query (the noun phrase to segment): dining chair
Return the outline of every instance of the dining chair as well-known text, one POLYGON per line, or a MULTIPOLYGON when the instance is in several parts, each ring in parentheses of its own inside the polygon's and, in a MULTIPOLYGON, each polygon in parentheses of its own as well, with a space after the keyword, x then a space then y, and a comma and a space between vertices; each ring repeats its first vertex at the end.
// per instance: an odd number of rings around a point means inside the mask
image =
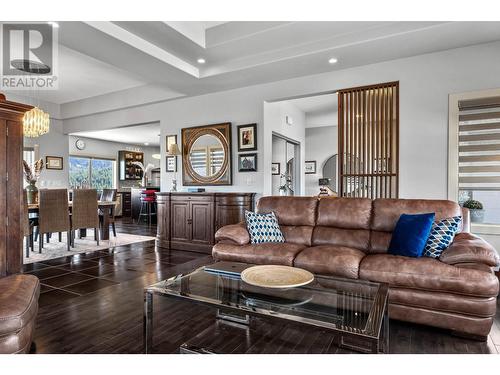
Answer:
POLYGON ((96 189, 75 189, 73 192, 71 223, 71 234, 72 232, 71 240, 72 246, 75 247, 75 231, 78 229, 94 228, 94 237, 99 247, 99 223, 98 206, 97 193, 96 189))
POLYGON ((29 217, 29 213, 27 201, 27 193, 24 189, 23 196, 23 215, 22 219, 23 229, 23 236, 25 237, 26 247, 26 257, 28 258, 30 254, 30 247, 33 252, 34 248, 34 238, 33 231, 34 223, 29 217))
MULTIPOLYGON (((100 201, 111 202, 116 202, 117 190, 118 189, 103 189, 100 197, 100 201)), ((114 207, 112 208, 103 208, 106 209, 110 209, 109 222, 112 227, 114 237, 116 237, 115 218, 115 209, 114 207)), ((103 219, 102 212, 100 208, 99 221, 100 219, 100 223, 102 226, 103 219)))
POLYGON ((68 204, 68 194, 67 189, 41 189, 39 192, 39 224, 38 228, 39 236, 39 252, 42 253, 43 243, 43 233, 48 235, 54 232, 67 232, 67 249, 70 250, 71 234, 70 218, 68 204))

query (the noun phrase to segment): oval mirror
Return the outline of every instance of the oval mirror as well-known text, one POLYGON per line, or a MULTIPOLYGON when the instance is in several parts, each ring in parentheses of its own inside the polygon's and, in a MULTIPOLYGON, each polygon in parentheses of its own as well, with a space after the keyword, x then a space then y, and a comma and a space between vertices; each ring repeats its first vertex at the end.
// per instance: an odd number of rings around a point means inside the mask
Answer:
POLYGON ((193 143, 189 152, 189 161, 194 172, 201 177, 211 177, 217 174, 221 169, 224 163, 225 158, 225 154, 223 146, 220 140, 212 134, 205 134, 197 138, 193 143))
POLYGON ((333 192, 337 193, 338 189, 337 188, 337 154, 335 154, 330 157, 327 160, 323 166, 323 177, 324 179, 328 179, 328 185, 327 185, 333 192))
POLYGON ((182 129, 182 154, 183 176, 183 185, 187 186, 206 185, 231 185, 231 123, 218 124, 182 129))

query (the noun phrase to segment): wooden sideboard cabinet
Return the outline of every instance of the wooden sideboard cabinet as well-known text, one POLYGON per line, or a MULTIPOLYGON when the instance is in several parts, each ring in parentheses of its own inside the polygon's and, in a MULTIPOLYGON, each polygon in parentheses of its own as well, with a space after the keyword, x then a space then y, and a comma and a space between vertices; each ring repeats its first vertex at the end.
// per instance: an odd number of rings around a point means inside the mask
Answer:
POLYGON ((245 210, 253 210, 254 200, 254 193, 173 193, 157 193, 158 220, 157 233, 157 243, 159 247, 210 253, 215 242, 214 235, 217 229, 225 225, 234 224, 243 220, 245 210))

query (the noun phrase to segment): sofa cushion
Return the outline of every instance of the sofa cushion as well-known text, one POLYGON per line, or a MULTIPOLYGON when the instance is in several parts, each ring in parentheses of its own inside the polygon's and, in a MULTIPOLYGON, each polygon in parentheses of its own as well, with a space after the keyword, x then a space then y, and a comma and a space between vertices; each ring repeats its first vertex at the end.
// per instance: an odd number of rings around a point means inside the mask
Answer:
POLYGON ((497 302, 495 297, 478 297, 459 295, 443 292, 436 292, 430 293, 427 291, 413 289, 399 288, 398 287, 389 289, 389 303, 396 304, 453 313, 460 314, 473 315, 483 317, 490 317, 495 315, 497 302))
POLYGON ((371 212, 372 208, 372 200, 365 198, 323 198, 319 200, 318 209, 318 213, 317 226, 324 226, 349 229, 369 229, 370 227, 371 212))
POLYGON ((377 231, 392 232, 401 214, 415 214, 435 212, 435 221, 439 221, 446 218, 457 216, 461 216, 462 212, 461 207, 455 202, 444 200, 403 199, 375 199, 373 202, 373 215, 371 229, 377 231))
POLYGON ((365 254, 365 253, 357 249, 341 246, 324 245, 306 248, 299 253, 295 259, 294 266, 308 270, 316 274, 330 275, 344 277, 354 279, 358 279, 359 265, 365 254))
POLYGON ((412 215, 404 214, 401 215, 392 234, 392 236, 388 251, 390 254, 414 257, 421 257, 428 239, 433 223, 435 215, 434 213, 427 213, 425 214, 416 214, 412 215))
POLYGON ((265 213, 274 212, 280 225, 293 226, 315 226, 317 205, 318 200, 317 197, 283 197, 267 196, 259 199, 256 210, 257 213, 265 213))
POLYGON ((6 335, 19 332, 32 321, 35 319, 38 309, 38 301, 40 285, 38 278, 32 275, 24 275, 20 274, 6 277, 0 278, 0 337, 6 335))
POLYGON ((292 243, 307 246, 311 246, 312 240, 312 235, 314 227, 310 226, 285 226, 281 225, 280 228, 283 235, 286 243, 292 243))
POLYGON ((366 252, 368 250, 370 241, 370 231, 362 229, 349 229, 329 227, 318 226, 314 228, 312 242, 313 246, 327 245, 338 246, 342 246, 359 249, 366 252))
POLYGON ((371 281, 388 283, 392 286, 432 291, 440 291, 473 296, 490 297, 498 295, 499 282, 495 275, 474 269, 456 267, 432 258, 423 257, 419 258, 413 258, 384 254, 372 254, 364 257, 360 265, 359 278, 371 281))
POLYGON ((249 244, 241 246, 227 243, 219 243, 213 246, 212 254, 214 259, 217 260, 231 261, 255 264, 271 264, 293 266, 293 261, 295 257, 305 246, 301 245, 288 243, 275 243, 249 244))
POLYGON ((250 236, 250 241, 252 244, 265 243, 282 243, 286 241, 281 231, 275 215, 273 212, 263 214, 259 214, 245 210, 245 216, 247 228, 250 236))

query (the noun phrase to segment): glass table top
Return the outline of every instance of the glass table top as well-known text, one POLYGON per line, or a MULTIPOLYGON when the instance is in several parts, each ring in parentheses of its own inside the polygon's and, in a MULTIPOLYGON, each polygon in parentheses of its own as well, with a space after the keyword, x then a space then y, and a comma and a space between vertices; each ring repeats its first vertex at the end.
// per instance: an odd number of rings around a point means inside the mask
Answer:
MULTIPOLYGON (((313 282, 305 286, 286 289, 272 289, 253 286, 246 283, 236 274, 225 274, 206 269, 211 267, 205 266, 189 273, 178 275, 145 288, 146 292, 190 300, 222 308, 226 307, 244 313, 275 317, 335 330, 373 337, 379 337, 382 323, 386 308, 388 289, 387 284, 323 276, 316 276, 313 282)), ((248 267, 253 265, 233 264, 248 267)))

